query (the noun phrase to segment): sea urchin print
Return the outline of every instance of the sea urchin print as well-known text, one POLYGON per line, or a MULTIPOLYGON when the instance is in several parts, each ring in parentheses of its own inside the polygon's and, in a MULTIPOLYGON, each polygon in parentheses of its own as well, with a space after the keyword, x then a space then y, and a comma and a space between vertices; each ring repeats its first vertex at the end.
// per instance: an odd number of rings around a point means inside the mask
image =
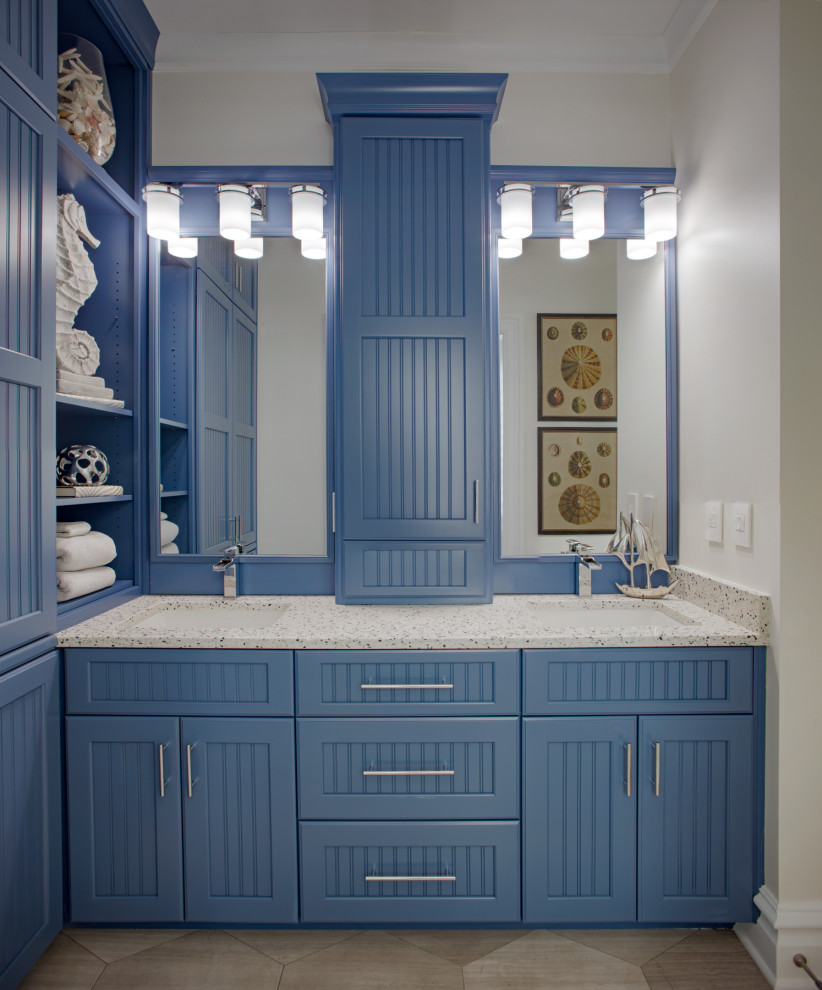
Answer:
POLYGON ((560 406, 564 401, 564 394, 561 389, 557 387, 552 387, 547 394, 547 400, 550 405, 555 408, 560 406))
POLYGON ((588 335, 588 329, 585 323, 578 321, 571 326, 571 335, 576 340, 582 340, 588 335))
POLYGON ((610 444, 605 441, 601 441, 597 446, 597 453, 602 457, 606 457, 610 456, 612 452, 612 448, 610 444))
POLYGON ((550 456, 555 457, 559 456, 561 448, 558 444, 552 443, 548 449, 550 456))
POLYGON ((560 496, 558 504, 559 511, 564 520, 570 524, 575 525, 586 524, 592 522, 599 516, 601 508, 600 498, 597 492, 589 486, 584 484, 575 484, 566 488, 560 496))
POLYGON ((613 336, 613 331, 609 328, 604 328, 601 333, 601 338, 602 336, 603 341, 608 342, 612 340, 613 336))
POLYGON ((561 373, 564 380, 569 387, 580 390, 591 388, 599 381, 602 373, 602 367, 599 357, 594 350, 586 345, 577 345, 567 349, 564 353, 561 360, 561 373))
POLYGON ((572 477, 578 479, 582 479, 588 476, 591 472, 591 462, 587 454, 581 450, 577 450, 572 453, 569 459, 568 470, 572 477))
POLYGON ((546 329, 546 334, 549 340, 554 340, 558 339, 559 333, 559 329, 555 326, 551 326, 546 329))
POLYGON ((601 388, 595 393, 594 402, 598 409, 604 411, 610 408, 613 404, 613 394, 608 388, 601 388))
POLYGON ((604 489, 609 487, 611 483, 610 476, 606 473, 602 472, 599 476, 598 482, 600 487, 604 489))
POLYGON ((581 414, 585 412, 587 407, 585 399, 581 396, 577 396, 572 401, 571 407, 574 413, 581 414))
POLYGON ((548 483, 553 487, 558 487, 561 483, 561 477, 559 473, 555 472, 551 472, 548 476, 548 483))

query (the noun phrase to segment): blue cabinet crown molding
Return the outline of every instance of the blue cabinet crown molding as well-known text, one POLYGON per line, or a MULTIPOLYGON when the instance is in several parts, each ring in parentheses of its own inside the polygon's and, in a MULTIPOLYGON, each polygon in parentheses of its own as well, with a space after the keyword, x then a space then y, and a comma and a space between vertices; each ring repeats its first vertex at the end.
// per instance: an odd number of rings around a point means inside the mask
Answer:
POLYGON ((159 36, 159 32, 142 0, 90 0, 92 5, 107 25, 127 56, 134 65, 142 69, 150 71, 154 68, 156 47, 159 36))
POLYGON ((318 73, 317 78, 326 121, 332 123, 346 115, 402 116, 449 115, 481 117, 491 123, 496 122, 508 77, 507 73, 318 73))

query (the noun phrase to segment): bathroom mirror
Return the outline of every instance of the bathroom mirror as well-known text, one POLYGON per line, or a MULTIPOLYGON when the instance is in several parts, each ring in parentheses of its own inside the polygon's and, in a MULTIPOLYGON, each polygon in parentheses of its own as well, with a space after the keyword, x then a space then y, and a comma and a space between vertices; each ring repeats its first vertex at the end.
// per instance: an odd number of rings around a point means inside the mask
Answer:
POLYGON ((239 542, 249 554, 296 557, 324 557, 328 552, 326 263, 302 257, 300 242, 290 236, 264 237, 262 259, 251 261, 235 260, 232 243, 215 235, 199 238, 198 258, 188 261, 169 256, 166 245, 160 251, 158 285, 159 443, 159 553, 164 557, 176 554, 219 554, 226 547, 239 542))
POLYGON ((561 259, 557 239, 528 238, 519 258, 499 260, 501 551, 503 557, 538 556, 566 551, 568 538, 578 538, 603 552, 619 512, 633 512, 651 527, 661 547, 667 547, 666 362, 664 251, 660 248, 654 257, 639 261, 627 259, 625 240, 602 239, 591 242, 588 257, 574 260, 561 259), (582 491, 586 504, 571 504, 573 493, 582 491), (538 314, 544 336, 540 348, 538 314))

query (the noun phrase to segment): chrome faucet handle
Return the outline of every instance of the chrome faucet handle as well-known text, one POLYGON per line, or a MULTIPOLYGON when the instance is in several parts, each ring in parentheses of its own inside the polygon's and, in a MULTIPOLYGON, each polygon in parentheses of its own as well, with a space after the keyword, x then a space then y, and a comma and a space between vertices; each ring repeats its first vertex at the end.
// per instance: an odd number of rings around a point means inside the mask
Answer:
POLYGON ((569 549, 562 553, 575 554, 583 556, 592 554, 596 552, 592 546, 573 539, 568 539, 567 541, 569 549))

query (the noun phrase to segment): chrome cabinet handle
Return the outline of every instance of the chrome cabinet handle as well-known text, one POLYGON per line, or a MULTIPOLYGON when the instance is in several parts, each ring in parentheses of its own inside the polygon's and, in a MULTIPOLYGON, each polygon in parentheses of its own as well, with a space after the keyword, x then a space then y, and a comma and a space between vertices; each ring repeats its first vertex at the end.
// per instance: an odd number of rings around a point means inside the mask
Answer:
POLYGON ((660 796, 661 788, 661 743, 654 743, 655 757, 655 773, 654 784, 655 796, 660 796))
POLYGON ((432 690, 454 690, 454 684, 360 684, 361 690, 397 690, 401 689, 432 690))
POLYGON ((627 797, 631 797, 632 789, 632 743, 627 743, 625 747, 626 751, 626 793, 627 797))
POLYGON ((411 875, 407 876, 379 875, 366 875, 364 878, 366 882, 453 882, 457 880, 456 876, 449 875, 435 876, 417 876, 411 875))
POLYGON ((160 797, 165 798, 164 760, 164 748, 163 744, 159 744, 158 748, 159 754, 159 764, 160 786, 160 797))
POLYGON ((480 496, 479 489, 479 481, 475 480, 473 483, 473 507, 474 525, 479 523, 480 496))
POLYGON ((192 775, 191 754, 192 747, 189 743, 186 747, 187 775, 187 796, 191 799, 193 787, 192 775))
POLYGON ((455 770, 394 770, 390 771, 368 770, 362 770, 362 776, 444 776, 448 775, 451 776, 455 775, 455 770))

